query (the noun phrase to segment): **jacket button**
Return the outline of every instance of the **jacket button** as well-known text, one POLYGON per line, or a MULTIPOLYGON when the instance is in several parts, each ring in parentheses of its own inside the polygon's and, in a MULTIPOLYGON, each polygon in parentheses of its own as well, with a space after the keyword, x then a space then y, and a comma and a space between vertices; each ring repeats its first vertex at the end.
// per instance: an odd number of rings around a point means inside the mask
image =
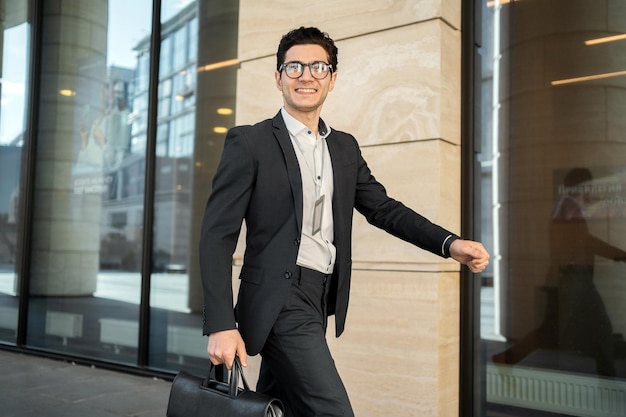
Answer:
POLYGON ((292 277, 292 273, 290 271, 286 271, 284 274, 285 279, 290 279, 292 277))
POLYGON ((300 238, 296 238, 294 241, 294 245, 297 246, 299 246, 301 241, 300 238))

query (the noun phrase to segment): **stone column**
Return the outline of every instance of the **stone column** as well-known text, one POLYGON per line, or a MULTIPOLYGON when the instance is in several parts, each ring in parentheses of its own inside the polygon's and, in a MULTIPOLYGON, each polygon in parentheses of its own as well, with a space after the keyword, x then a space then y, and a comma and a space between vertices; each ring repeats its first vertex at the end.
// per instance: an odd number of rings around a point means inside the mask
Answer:
POLYGON ((106 71, 108 0, 59 0, 43 2, 43 51, 41 65, 41 97, 39 105, 39 124, 37 128, 37 146, 33 228, 31 280, 31 295, 62 296, 81 296, 94 294, 99 266, 101 195, 103 186, 102 167, 99 153, 102 139, 99 128, 106 71))
MULTIPOLYGON (((282 104, 282 96, 275 86, 276 50, 281 35, 298 26, 316 26, 330 34, 338 46, 338 75, 334 90, 328 95, 321 116, 332 128, 354 134, 375 177, 385 185, 389 194, 436 222, 458 233, 460 226, 460 168, 461 0, 404 0, 385 2, 354 0, 317 2, 314 8, 288 7, 278 1, 240 0, 239 58, 242 62, 237 85, 237 124, 254 123, 275 115, 282 104)), ((354 216, 351 295, 346 330, 338 342, 334 337, 334 323, 331 317, 328 328, 329 345, 357 415, 432 416, 456 416, 459 409, 459 265, 420 250, 370 225, 358 213, 354 216), (395 383, 399 374, 403 384, 395 383)))

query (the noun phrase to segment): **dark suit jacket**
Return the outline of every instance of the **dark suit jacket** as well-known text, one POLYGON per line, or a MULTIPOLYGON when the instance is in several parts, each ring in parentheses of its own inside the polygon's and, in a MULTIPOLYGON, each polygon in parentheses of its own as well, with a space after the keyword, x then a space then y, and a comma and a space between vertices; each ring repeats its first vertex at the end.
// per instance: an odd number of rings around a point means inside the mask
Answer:
MULTIPOLYGON (((295 271, 302 226, 303 194, 299 164, 287 129, 279 111, 275 117, 251 126, 235 127, 228 132, 223 152, 203 218, 200 242, 200 262, 204 293, 204 334, 230 329, 239 328, 249 354, 254 355, 260 351, 270 330, 284 303, 295 271), (233 309, 232 276, 232 258, 244 219, 247 230, 244 260, 240 276, 241 282, 235 314, 233 309)), ((372 175, 353 136, 333 130, 327 140, 334 176, 333 213, 335 244, 337 253, 329 300, 329 314, 336 314, 336 335, 343 333, 348 305, 351 271, 351 240, 353 208, 364 215, 370 223, 402 239, 443 257, 442 244, 450 232, 434 224, 397 201, 388 197, 384 188, 372 175)))

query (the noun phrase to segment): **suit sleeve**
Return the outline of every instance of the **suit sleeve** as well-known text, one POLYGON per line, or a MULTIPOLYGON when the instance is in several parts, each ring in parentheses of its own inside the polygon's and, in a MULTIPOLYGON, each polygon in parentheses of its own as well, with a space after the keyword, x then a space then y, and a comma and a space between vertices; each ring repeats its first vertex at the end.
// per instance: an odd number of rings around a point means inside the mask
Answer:
POLYGON ((232 274, 232 259, 248 205, 254 181, 254 161, 244 134, 239 128, 233 128, 227 135, 221 159, 213 183, 212 191, 207 203, 202 221, 199 247, 200 269, 203 288, 204 310, 203 334, 207 334, 237 328, 233 305, 232 274))
POLYGON ((392 235, 439 256, 444 257, 449 257, 449 246, 458 236, 440 226, 433 223, 402 203, 388 196, 385 187, 375 179, 365 161, 355 140, 356 151, 358 155, 357 182, 355 198, 355 207, 367 220, 371 224, 386 231, 392 235))

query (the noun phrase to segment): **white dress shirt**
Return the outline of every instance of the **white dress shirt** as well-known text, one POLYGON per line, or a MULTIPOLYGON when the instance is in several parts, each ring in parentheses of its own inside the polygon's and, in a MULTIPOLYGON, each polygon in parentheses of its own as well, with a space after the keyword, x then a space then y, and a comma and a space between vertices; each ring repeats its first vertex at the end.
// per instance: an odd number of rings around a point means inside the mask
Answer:
POLYGON ((333 272, 337 250, 333 244, 334 236, 332 208, 333 186, 333 175, 332 164, 325 138, 330 134, 330 128, 320 119, 319 132, 318 136, 302 123, 294 118, 283 108, 281 113, 286 125, 299 163, 302 180, 303 192, 303 212, 301 241, 297 259, 297 265, 328 274, 333 272), (321 224, 313 218, 321 216, 321 224), (316 202, 319 206, 316 214, 316 202))

